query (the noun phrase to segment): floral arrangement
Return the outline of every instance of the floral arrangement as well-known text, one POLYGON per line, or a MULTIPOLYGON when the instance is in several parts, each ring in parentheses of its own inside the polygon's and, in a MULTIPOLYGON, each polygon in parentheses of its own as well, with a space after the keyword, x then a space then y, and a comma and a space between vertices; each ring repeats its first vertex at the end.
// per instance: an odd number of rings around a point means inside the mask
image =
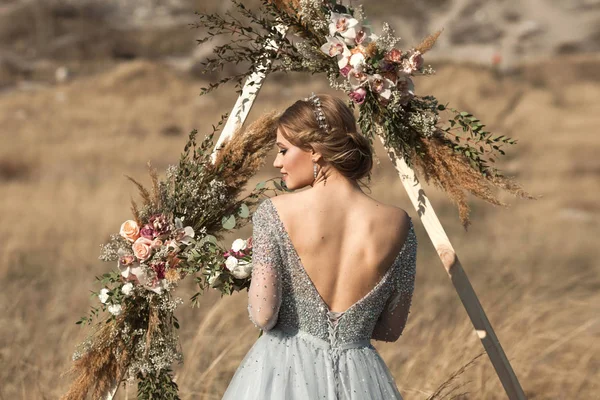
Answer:
POLYGON ((381 137, 386 148, 391 149, 428 182, 432 183, 444 190, 457 205, 462 223, 466 228, 469 223, 468 192, 495 205, 504 204, 492 194, 492 189, 498 188, 522 197, 533 198, 518 185, 492 166, 498 157, 506 154, 504 148, 517 142, 504 135, 496 136, 485 129, 485 125, 471 113, 458 110, 441 103, 433 96, 418 96, 413 77, 435 74, 434 68, 424 64, 424 56, 434 45, 441 31, 428 36, 419 45, 406 49, 398 47, 399 39, 389 24, 385 23, 376 35, 364 14, 362 6, 355 7, 338 4, 332 0, 311 0, 275 1, 263 0, 259 11, 250 10, 239 1, 233 0, 237 14, 229 12, 222 16, 218 14, 198 14, 200 22, 196 25, 207 29, 201 43, 220 35, 232 37, 230 41, 213 49, 215 56, 205 62, 206 71, 221 70, 225 64, 248 64, 248 69, 239 74, 225 77, 203 89, 203 94, 209 93, 227 82, 234 81, 239 88, 246 77, 256 71, 304 72, 314 74, 325 74, 331 87, 345 92, 349 97, 349 105, 359 110, 358 122, 362 132, 371 140, 377 135, 381 137), (288 28, 286 36, 279 33, 282 25, 288 28), (277 46, 269 46, 274 41, 277 46))
POLYGON ((132 200, 132 218, 123 222, 118 233, 110 236, 110 240, 101 246, 100 258, 113 266, 111 270, 96 279, 102 288, 94 294, 100 303, 76 323, 86 325, 93 325, 95 329, 75 353, 72 371, 76 378, 64 399, 84 399, 91 391, 93 399, 103 397, 124 380, 138 381, 138 399, 178 399, 177 388, 171 374, 171 365, 184 359, 177 343, 179 323, 173 312, 184 301, 175 295, 175 290, 182 279, 189 277, 198 284, 198 291, 192 298, 192 305, 197 304, 204 289, 213 288, 226 295, 249 287, 252 266, 252 238, 235 240, 228 250, 220 244, 224 232, 242 226, 249 221, 252 210, 267 193, 283 190, 281 183, 272 179, 258 183, 252 192, 243 198, 239 196, 248 179, 256 173, 275 140, 275 114, 269 114, 256 121, 245 132, 239 131, 224 144, 213 164, 210 159, 214 134, 222 126, 224 118, 198 146, 196 142, 197 131, 192 131, 178 165, 167 167, 165 180, 159 179, 157 171, 149 166, 152 188, 147 189, 133 178, 128 178, 138 187, 142 200, 141 206, 132 200))

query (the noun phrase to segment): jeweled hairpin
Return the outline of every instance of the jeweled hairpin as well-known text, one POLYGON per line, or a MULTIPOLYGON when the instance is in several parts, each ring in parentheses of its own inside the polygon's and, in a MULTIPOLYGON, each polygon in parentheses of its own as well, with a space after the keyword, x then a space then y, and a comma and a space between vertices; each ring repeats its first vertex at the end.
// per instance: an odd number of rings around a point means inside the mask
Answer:
POLYGON ((329 131, 329 127, 326 121, 325 115, 321 107, 321 103, 319 97, 313 92, 310 97, 304 99, 304 101, 312 101, 314 108, 313 110, 318 123, 320 128, 327 132, 329 131))

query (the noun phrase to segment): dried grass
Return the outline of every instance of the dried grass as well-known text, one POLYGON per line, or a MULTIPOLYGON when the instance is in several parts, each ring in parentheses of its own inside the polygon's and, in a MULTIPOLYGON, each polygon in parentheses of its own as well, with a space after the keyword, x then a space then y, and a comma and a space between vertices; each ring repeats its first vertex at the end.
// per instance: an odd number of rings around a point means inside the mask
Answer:
POLYGON ((239 192, 250 178, 254 176, 264 164, 266 156, 274 146, 276 139, 276 124, 278 116, 277 112, 270 112, 263 115, 245 129, 242 127, 224 143, 215 160, 214 167, 217 170, 223 163, 228 167, 223 170, 221 175, 223 182, 229 187, 239 192))
MULTIPOLYGON (((105 75, 35 92, 16 92, 0 98, 0 120, 6 132, 13 132, 7 149, 39 164, 39 181, 0 181, 0 276, 4 287, 0 294, 0 344, 3 366, 0 370, 0 397, 7 399, 60 398, 72 381, 57 378, 57 372, 70 368, 72 348, 83 340, 86 331, 72 323, 98 301, 89 297, 88 289, 95 289, 92 278, 112 267, 97 260, 98 246, 129 216, 129 194, 135 190, 121 175, 143 176, 147 159, 158 160, 157 167, 177 162, 183 142, 160 135, 143 137, 123 135, 124 127, 135 125, 149 133, 170 121, 178 121, 185 131, 205 128, 219 115, 230 110, 235 98, 232 93, 194 101, 205 83, 186 80, 164 72, 158 81, 155 73, 141 74, 131 85, 144 88, 143 97, 126 82, 101 91, 98 84, 115 73, 109 70, 105 75), (12 117, 15 108, 34 109, 37 117, 25 123, 12 117), (54 100, 58 90, 69 98, 69 108, 54 100), (126 158, 114 147, 136 149, 126 158), (80 119, 86 120, 86 135, 82 135, 80 119)), ((600 300, 596 237, 600 237, 598 172, 590 168, 599 137, 590 134, 600 123, 600 114, 595 112, 600 86, 589 81, 578 81, 577 62, 561 56, 560 66, 572 79, 554 95, 549 86, 535 87, 508 77, 500 83, 485 69, 447 65, 419 85, 424 91, 468 109, 486 121, 495 121, 496 110, 505 109, 507 90, 525 90, 522 101, 492 128, 520 139, 515 159, 502 161, 501 169, 517 175, 527 189, 545 196, 536 202, 515 201, 509 210, 475 203, 477 219, 465 234, 447 197, 427 185, 425 189, 454 246, 504 349, 529 398, 538 400, 563 399, 594 399, 600 391, 600 365, 595 355, 600 354, 598 307, 600 300)), ((481 343, 421 226, 415 226, 420 241, 415 294, 407 328, 397 343, 375 343, 406 400, 421 400, 431 396, 454 371, 482 350, 481 343)), ((223 298, 210 290, 203 296, 198 310, 183 305, 177 312, 185 363, 174 368, 182 399, 219 400, 238 365, 258 336, 247 318, 246 292, 223 298)), ((507 398, 487 357, 482 359, 454 380, 472 399, 503 400, 507 398)), ((381 165, 373 170, 372 198, 414 212, 395 170, 379 146, 381 165)), ((274 109, 291 97, 325 89, 326 82, 303 78, 301 82, 286 81, 288 93, 282 94, 281 82, 267 79, 250 119, 261 109, 274 109)), ((532 76, 556 77, 537 63, 528 67, 532 76)), ((267 164, 251 182, 268 179, 277 173, 267 164)), ((186 300, 196 289, 183 280, 177 294, 186 300)), ((250 233, 250 227, 226 235, 225 242, 250 233)), ((126 399, 126 390, 119 390, 118 399, 126 399)), ((161 68, 158 64, 151 64, 151 72, 161 68)), ((133 384, 128 398, 136 396, 133 384)))
POLYGON ((414 163, 427 183, 431 183, 444 190, 456 205, 458 209, 460 219, 465 229, 470 225, 469 213, 471 208, 468 203, 467 192, 493 205, 506 206, 506 204, 493 195, 492 188, 498 188, 522 198, 535 199, 535 197, 526 192, 519 184, 507 177, 499 176, 488 178, 472 168, 464 155, 453 152, 444 142, 441 138, 435 136, 428 139, 423 140, 423 157, 413 157, 414 163))
POLYGON ((128 365, 128 347, 123 343, 115 343, 113 336, 113 332, 122 326, 123 318, 117 318, 116 321, 106 324, 93 335, 94 339, 94 346, 86 352, 77 360, 73 364, 71 368, 66 374, 76 376, 67 393, 62 396, 60 400, 81 400, 86 398, 90 391, 93 399, 102 398, 115 384, 115 377, 122 377, 128 365), (113 351, 117 347, 122 350, 120 361, 117 359, 113 351))
POLYGON ((419 45, 415 47, 415 50, 419 51, 422 55, 423 54, 430 50, 434 45, 441 34, 443 30, 444 29, 440 30, 439 30, 432 34, 426 37, 419 45))

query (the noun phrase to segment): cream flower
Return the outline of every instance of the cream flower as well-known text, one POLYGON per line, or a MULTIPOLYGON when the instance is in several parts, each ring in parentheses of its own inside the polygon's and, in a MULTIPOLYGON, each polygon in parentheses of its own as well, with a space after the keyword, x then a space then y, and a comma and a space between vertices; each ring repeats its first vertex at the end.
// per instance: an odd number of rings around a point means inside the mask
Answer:
POLYGON ((377 40, 377 35, 371 33, 371 29, 369 27, 363 26, 359 28, 361 29, 357 29, 356 34, 354 40, 357 45, 365 45, 373 41, 377 40))
POLYGON ((175 239, 172 239, 168 240, 163 244, 169 248, 176 249, 178 249, 178 244, 176 240, 175 239))
POLYGON ((331 57, 337 57, 338 61, 338 67, 341 69, 345 67, 348 63, 351 53, 343 41, 336 37, 327 37, 327 43, 321 46, 320 50, 327 54, 331 57))
POLYGON ((195 235, 194 229, 190 226, 183 227, 183 220, 178 217, 174 219, 176 230, 176 234, 175 236, 177 241, 186 244, 190 244, 195 235))
POLYGON ((337 33, 345 33, 350 29, 355 27, 359 25, 359 21, 354 18, 350 14, 346 14, 331 12, 330 17, 329 32, 331 36, 335 35, 337 33))
POLYGON ((397 89, 404 95, 410 95, 410 96, 414 95, 414 88, 415 90, 414 84, 410 76, 404 74, 400 74, 397 79, 397 89))
POLYGON ((365 56, 361 52, 357 52, 350 57, 349 62, 353 69, 357 71, 363 71, 365 66, 365 56))
POLYGON ((406 74, 410 74, 416 71, 420 70, 423 64, 423 59, 421 53, 418 51, 414 51, 408 59, 404 59, 402 63, 402 69, 406 74))
POLYGON ((252 270, 252 266, 253 266, 251 262, 244 261, 240 261, 231 271, 232 274, 235 278, 239 279, 243 279, 248 278, 251 274, 252 270))
POLYGON ((237 252, 241 250, 245 250, 246 248, 246 242, 242 239, 236 239, 232 244, 232 250, 235 252, 237 252))
POLYGON ((361 86, 368 80, 368 76, 364 73, 360 71, 355 70, 351 70, 348 75, 348 80, 353 89, 355 89, 361 86))
POLYGON ((167 289, 167 283, 165 279, 155 279, 155 280, 151 282, 144 285, 144 286, 147 290, 152 291, 158 294, 161 294, 163 290, 167 289))
POLYGON ((110 297, 109 292, 110 291, 106 288, 102 288, 98 296, 101 303, 105 304, 109 298, 110 297))
POLYGON ((230 271, 234 271, 233 270, 238 264, 238 260, 237 258, 233 256, 230 256, 226 259, 225 264, 226 268, 230 271))
POLYGON ((136 221, 131 220, 127 220, 121 225, 120 230, 120 235, 129 241, 133 242, 139 237, 140 229, 136 221))
POLYGON ((148 259, 152 253, 152 240, 142 237, 140 237, 133 243, 132 248, 135 255, 138 259, 143 261, 148 259))
POLYGON ((191 226, 186 226, 183 230, 183 234, 179 240, 181 242, 185 244, 190 244, 192 240, 195 236, 195 232, 191 226))
POLYGON ((128 296, 132 294, 133 290, 133 285, 130 281, 122 286, 121 291, 125 296, 128 296))
POLYGON ((121 314, 122 310, 122 306, 119 304, 112 304, 108 306, 108 311, 115 316, 121 314))
POLYGON ((336 33, 340 35, 344 38, 344 42, 349 45, 355 44, 355 40, 358 31, 363 30, 358 20, 354 18, 349 14, 341 14, 332 12, 330 18, 331 22, 329 26, 329 31, 331 36, 335 35, 336 33))

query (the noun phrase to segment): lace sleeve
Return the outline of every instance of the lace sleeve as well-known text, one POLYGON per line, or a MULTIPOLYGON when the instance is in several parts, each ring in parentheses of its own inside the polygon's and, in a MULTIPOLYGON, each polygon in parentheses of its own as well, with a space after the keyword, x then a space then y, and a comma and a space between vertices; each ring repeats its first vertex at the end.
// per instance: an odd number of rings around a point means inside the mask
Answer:
POLYGON ((272 218, 271 219, 263 201, 258 207, 252 216, 253 228, 252 243, 253 249, 251 282, 248 292, 248 310, 250 319, 256 326, 265 331, 272 329, 277 321, 278 314, 281 303, 281 278, 280 274, 281 258, 280 251, 276 241, 276 236, 272 218))
POLYGON ((392 281, 394 288, 392 293, 378 320, 372 335, 372 339, 390 342, 394 342, 401 336, 407 321, 413 293, 416 270, 416 261, 417 241, 413 226, 411 221, 406 244, 403 251, 398 271, 395 275, 392 281))

